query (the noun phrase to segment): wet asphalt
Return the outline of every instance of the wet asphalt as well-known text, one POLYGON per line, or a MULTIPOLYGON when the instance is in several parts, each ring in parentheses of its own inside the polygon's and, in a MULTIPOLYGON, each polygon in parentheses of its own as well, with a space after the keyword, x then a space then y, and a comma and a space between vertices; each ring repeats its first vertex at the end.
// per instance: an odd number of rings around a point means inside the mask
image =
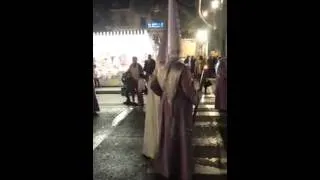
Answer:
POLYGON ((146 178, 147 172, 147 166, 148 162, 144 158, 141 153, 142 151, 143 135, 144 127, 144 112, 140 110, 135 109, 124 119, 120 123, 113 131, 93 152, 94 180, 142 180, 146 178))
MULTIPOLYGON (((127 107, 121 104, 123 99, 120 95, 108 95, 108 97, 99 94, 98 100, 103 101, 110 100, 112 96, 114 101, 110 104, 101 103, 102 111, 99 115, 93 119, 93 133, 94 139, 101 133, 108 134, 103 139, 93 150, 93 180, 153 180, 164 179, 152 173, 151 163, 142 156, 142 151, 144 128, 144 122, 145 112, 141 109, 135 108, 114 127, 111 125, 114 119, 120 114, 128 109, 127 107)), ((198 147, 195 147, 195 157, 207 157, 211 158, 220 155, 216 152, 216 148, 202 146, 198 147)), ((226 175, 212 175, 196 174, 193 179, 196 180, 223 180, 227 179, 226 175)), ((195 129, 194 134, 196 136, 202 136, 215 137, 217 132, 205 127, 195 129)))

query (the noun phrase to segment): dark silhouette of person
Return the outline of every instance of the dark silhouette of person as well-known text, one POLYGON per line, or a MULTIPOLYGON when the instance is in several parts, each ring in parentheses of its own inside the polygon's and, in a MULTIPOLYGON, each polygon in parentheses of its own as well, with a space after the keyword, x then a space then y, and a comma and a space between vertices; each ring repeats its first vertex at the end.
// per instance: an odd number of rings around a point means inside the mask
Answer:
POLYGON ((96 94, 93 86, 93 115, 95 116, 99 115, 96 113, 100 111, 100 110, 97 98, 96 99, 96 94))
POLYGON ((149 53, 148 58, 145 62, 143 70, 145 73, 146 80, 147 82, 149 78, 152 74, 155 68, 155 65, 156 63, 154 59, 153 60, 151 56, 149 53))
POLYGON ((207 62, 208 66, 208 77, 211 78, 215 78, 216 74, 215 69, 215 67, 218 61, 217 57, 211 56, 210 56, 207 62))
POLYGON ((93 71, 94 75, 94 87, 100 87, 100 82, 98 76, 98 74, 96 70, 96 65, 93 65, 93 69, 94 73, 93 71))
POLYGON ((133 105, 134 101, 134 96, 135 94, 134 89, 134 85, 133 80, 131 76, 130 72, 126 71, 128 72, 123 73, 121 80, 122 80, 124 87, 124 94, 126 98, 126 101, 123 103, 126 105, 133 105), (130 99, 130 94, 132 98, 132 102, 130 99))
MULTIPOLYGON (((138 61, 137 57, 133 57, 132 59, 132 63, 129 68, 128 71, 130 73, 130 77, 132 77, 131 81, 134 88, 134 92, 137 93, 138 101, 138 105, 142 106, 143 104, 143 97, 142 93, 138 91, 138 82, 141 77, 143 74, 143 69, 141 65, 136 61, 138 61)), ((134 101, 134 95, 133 97, 133 104, 136 105, 137 105, 134 101)))
POLYGON ((187 56, 185 60, 184 59, 184 63, 185 65, 189 65, 190 61, 190 56, 187 56))

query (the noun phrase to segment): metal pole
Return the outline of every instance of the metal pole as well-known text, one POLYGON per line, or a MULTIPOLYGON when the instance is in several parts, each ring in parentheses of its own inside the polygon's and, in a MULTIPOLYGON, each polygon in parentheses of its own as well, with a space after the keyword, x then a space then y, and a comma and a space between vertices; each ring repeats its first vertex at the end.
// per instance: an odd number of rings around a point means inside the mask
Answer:
POLYGON ((227 46, 227 0, 224 0, 222 5, 221 16, 221 22, 222 31, 221 33, 222 37, 221 41, 222 39, 222 56, 227 56, 227 48, 226 50, 227 46))
POLYGON ((167 40, 168 46, 167 45, 168 49, 168 54, 170 54, 172 49, 172 41, 173 43, 172 38, 173 38, 172 33, 174 30, 174 26, 173 21, 174 17, 173 6, 174 0, 169 0, 168 3, 168 42, 167 40))

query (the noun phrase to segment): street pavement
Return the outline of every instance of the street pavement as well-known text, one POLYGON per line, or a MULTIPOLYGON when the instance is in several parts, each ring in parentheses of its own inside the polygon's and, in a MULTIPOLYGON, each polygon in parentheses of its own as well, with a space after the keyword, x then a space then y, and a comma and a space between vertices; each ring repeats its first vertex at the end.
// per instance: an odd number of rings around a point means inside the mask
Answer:
POLYGON ((121 92, 121 87, 98 87, 100 88, 96 88, 96 94, 120 94, 121 92))
MULTIPOLYGON (((119 95, 99 94, 97 97, 102 111, 98 117, 94 118, 93 123, 94 128, 93 136, 94 140, 93 149, 93 156, 94 180, 152 180, 159 179, 154 173, 149 161, 144 158, 141 153, 142 149, 144 129, 144 120, 145 114, 144 110, 137 108, 130 108, 121 104, 126 99, 119 95)), ((226 175, 227 171, 227 154, 224 147, 219 129, 221 129, 221 116, 218 112, 214 110, 214 95, 212 94, 203 97, 199 106, 199 112, 195 123, 193 140, 194 150, 195 169, 194 180, 200 180, 213 179, 222 180, 227 179, 226 175)))
POLYGON ((93 158, 94 180, 128 180, 126 179, 135 180, 143 180, 146 174, 147 161, 141 156, 143 139, 144 119, 144 112, 138 109, 134 109, 115 129, 101 144, 94 149, 93 154, 93 158))
POLYGON ((93 118, 93 149, 95 149, 105 138, 109 136, 109 135, 122 120, 131 112, 133 108, 129 107, 126 106, 122 104, 125 100, 126 99, 119 94, 96 94, 100 109, 99 116, 93 118))

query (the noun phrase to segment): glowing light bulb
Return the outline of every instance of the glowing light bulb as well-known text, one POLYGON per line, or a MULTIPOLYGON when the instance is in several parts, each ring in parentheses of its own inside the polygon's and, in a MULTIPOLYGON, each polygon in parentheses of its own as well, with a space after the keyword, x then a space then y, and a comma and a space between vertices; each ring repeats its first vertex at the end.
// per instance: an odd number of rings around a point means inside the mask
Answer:
POLYGON ((211 3, 212 10, 213 9, 218 9, 220 5, 220 2, 217 0, 213 0, 211 3))
POLYGON ((206 10, 204 11, 203 12, 203 16, 206 17, 208 16, 208 11, 206 10))

